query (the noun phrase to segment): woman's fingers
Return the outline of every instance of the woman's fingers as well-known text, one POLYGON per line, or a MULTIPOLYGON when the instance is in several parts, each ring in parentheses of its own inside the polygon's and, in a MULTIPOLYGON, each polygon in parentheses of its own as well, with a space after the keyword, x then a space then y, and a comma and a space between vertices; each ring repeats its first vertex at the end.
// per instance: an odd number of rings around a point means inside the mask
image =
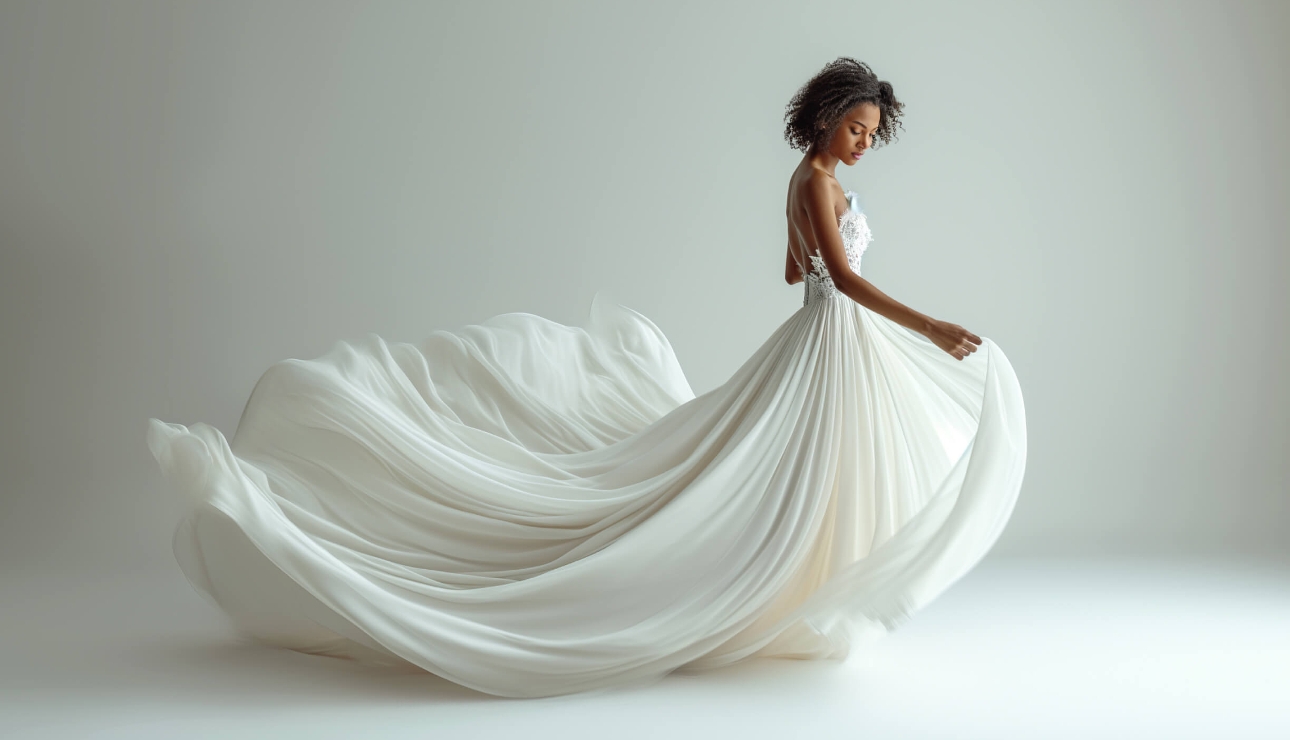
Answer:
POLYGON ((938 322, 941 333, 938 338, 933 332, 928 335, 949 354, 959 360, 964 359, 972 353, 976 351, 983 342, 982 338, 959 325, 946 322, 938 322), (942 336, 946 341, 942 344, 942 336))

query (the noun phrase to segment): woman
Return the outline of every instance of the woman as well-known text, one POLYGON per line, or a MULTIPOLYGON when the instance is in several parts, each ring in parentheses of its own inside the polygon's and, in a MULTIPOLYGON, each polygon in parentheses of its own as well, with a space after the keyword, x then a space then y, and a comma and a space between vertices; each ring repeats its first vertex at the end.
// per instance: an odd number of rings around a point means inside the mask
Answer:
POLYGON ((193 505, 174 535, 175 555, 194 587, 214 600, 247 636, 293 649, 423 669, 479 691, 512 698, 545 696, 654 680, 674 670, 700 671, 755 657, 844 658, 858 639, 890 629, 941 593, 987 553, 1009 517, 1021 484, 1026 452, 1024 408, 1016 376, 1000 348, 956 325, 931 319, 887 297, 858 274, 870 233, 856 193, 842 190, 833 175, 839 161, 853 166, 879 142, 890 142, 902 105, 866 65, 841 57, 810 80, 788 105, 786 137, 806 154, 789 184, 787 282, 804 282, 804 302, 722 386, 695 397, 664 335, 647 317, 595 295, 586 327, 568 327, 528 313, 508 313, 456 331, 438 330, 416 345, 369 336, 310 361, 288 360, 270 367, 254 389, 231 442, 211 426, 150 423, 148 444, 172 483, 193 505))

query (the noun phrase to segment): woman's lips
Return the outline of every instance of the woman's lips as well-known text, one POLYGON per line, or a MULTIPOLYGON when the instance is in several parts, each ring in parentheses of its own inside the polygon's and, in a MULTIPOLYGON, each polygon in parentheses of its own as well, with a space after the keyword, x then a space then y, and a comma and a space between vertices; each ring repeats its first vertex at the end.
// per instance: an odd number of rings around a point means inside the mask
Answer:
POLYGON ((858 153, 852 152, 853 159, 858 159, 863 155, 862 153, 858 153))

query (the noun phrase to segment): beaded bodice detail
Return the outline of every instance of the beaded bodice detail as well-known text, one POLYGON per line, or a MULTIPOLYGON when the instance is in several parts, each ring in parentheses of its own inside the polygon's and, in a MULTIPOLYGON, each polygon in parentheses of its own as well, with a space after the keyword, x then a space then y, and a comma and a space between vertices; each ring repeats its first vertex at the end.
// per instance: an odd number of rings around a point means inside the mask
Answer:
MULTIPOLYGON (((844 193, 850 203, 848 209, 839 219, 839 229, 843 242, 848 265, 853 272, 859 275, 861 271, 861 259, 873 237, 855 191, 848 190, 844 193)), ((804 275, 805 291, 803 306, 809 305, 821 299, 835 297, 842 294, 835 286, 823 260, 818 254, 810 254, 809 258, 811 263, 811 270, 804 275)))

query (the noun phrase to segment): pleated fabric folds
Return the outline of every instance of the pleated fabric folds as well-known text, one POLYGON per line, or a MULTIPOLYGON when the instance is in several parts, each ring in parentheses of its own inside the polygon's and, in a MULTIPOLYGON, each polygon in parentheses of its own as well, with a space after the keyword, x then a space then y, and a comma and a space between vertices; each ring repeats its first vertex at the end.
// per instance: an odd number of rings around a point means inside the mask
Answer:
POLYGON ((787 318, 723 385, 695 396, 665 336, 649 318, 597 293, 584 327, 566 326, 530 313, 502 314, 454 331, 438 330, 419 343, 388 342, 376 335, 337 344, 322 358, 277 362, 258 381, 231 440, 203 422, 187 426, 150 419, 147 440, 172 489, 190 504, 174 535, 174 553, 189 582, 226 612, 241 632, 276 646, 425 670, 481 692, 508 697, 540 697, 652 681, 672 671, 704 671, 754 657, 845 658, 861 639, 897 626, 963 576, 997 541, 1020 491, 1026 456, 1025 414, 1018 380, 1002 350, 989 339, 961 362, 927 340, 842 296, 810 303, 787 318))

